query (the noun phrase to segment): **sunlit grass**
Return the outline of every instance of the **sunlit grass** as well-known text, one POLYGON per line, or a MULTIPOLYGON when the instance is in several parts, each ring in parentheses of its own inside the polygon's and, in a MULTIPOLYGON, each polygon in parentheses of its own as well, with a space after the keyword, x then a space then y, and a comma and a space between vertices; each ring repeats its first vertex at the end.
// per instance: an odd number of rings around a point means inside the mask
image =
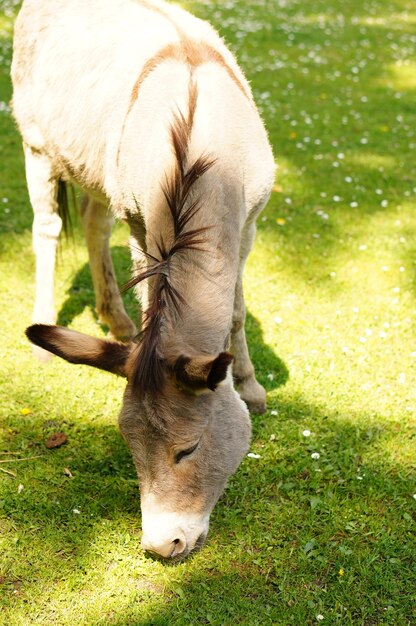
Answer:
POLYGON ((416 62, 412 62, 406 59, 404 62, 397 62, 389 67, 389 83, 394 89, 408 91, 416 91, 416 62))
POLYGON ((400 27, 401 26, 408 27, 414 25, 416 22, 416 16, 412 13, 408 11, 404 11, 399 13, 393 13, 395 12, 374 16, 367 16, 363 18, 356 20, 356 23, 365 25, 374 26, 400 27))
MULTIPOLYGON (((353 165, 358 167, 362 166, 380 171, 380 167, 384 170, 393 170, 396 165, 396 161, 394 157, 384 154, 377 154, 373 152, 365 151, 361 151, 358 153, 352 153, 348 155, 347 160, 353 165)), ((383 132, 388 132, 388 127, 382 127, 379 129, 383 132)))
MULTIPOLYGON (((28 457, 29 461, 1 463, 0 482, 0 622, 12 626, 33 624, 103 626, 211 624, 292 625, 329 624, 412 626, 416 621, 414 547, 416 411, 416 199, 414 69, 416 61, 414 24, 406 0, 340 0, 224 2, 181 2, 212 21, 237 53, 265 118, 279 167, 272 197, 258 224, 258 237, 246 271, 247 332, 258 377, 268 390, 268 414, 253 418, 253 449, 261 458, 244 460, 213 514, 209 541, 202 551, 176 568, 150 559, 142 553, 137 480, 131 458, 115 427, 125 382, 108 374, 54 360, 46 369, 33 360, 23 332, 32 315, 34 264, 30 233, 32 219, 26 191, 20 140, 6 106, 0 104, 0 381, 0 459, 28 457), (43 444, 51 431, 63 429, 69 444, 51 452, 43 444)), ((55 283, 60 322, 80 331, 103 336, 105 331, 97 324, 85 245, 77 224, 73 242, 62 244, 55 283)), ((0 103, 10 101, 11 22, 17 2, 4 0, 0 14, 0 103)), ((119 281, 124 283, 129 273, 126 227, 116 227, 112 247, 119 281)), ((133 318, 138 311, 131 293, 126 303, 133 318)))

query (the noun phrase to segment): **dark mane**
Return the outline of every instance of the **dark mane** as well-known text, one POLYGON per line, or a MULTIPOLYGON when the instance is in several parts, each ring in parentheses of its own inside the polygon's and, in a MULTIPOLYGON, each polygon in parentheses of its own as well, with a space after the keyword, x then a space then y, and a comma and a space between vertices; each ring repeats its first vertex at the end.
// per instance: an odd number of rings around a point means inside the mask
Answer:
POLYGON ((138 346, 133 382, 135 390, 139 393, 157 393, 162 386, 165 374, 165 362, 159 351, 159 338, 165 311, 169 308, 180 314, 181 305, 185 304, 183 297, 173 286, 170 279, 171 262, 174 255, 187 250, 202 250, 201 245, 206 242, 205 234, 210 226, 193 228, 190 223, 201 207, 200 197, 190 197, 191 191, 197 180, 214 165, 214 160, 206 156, 201 156, 189 164, 189 147, 197 101, 197 87, 191 79, 189 88, 188 112, 186 118, 181 111, 176 111, 170 130, 170 136, 175 159, 174 173, 162 184, 162 191, 172 219, 173 237, 172 243, 168 247, 162 236, 156 241, 158 257, 143 252, 149 264, 146 270, 131 278, 123 287, 123 291, 128 289, 147 279, 153 278, 149 308, 144 312, 142 329, 137 338, 138 346))

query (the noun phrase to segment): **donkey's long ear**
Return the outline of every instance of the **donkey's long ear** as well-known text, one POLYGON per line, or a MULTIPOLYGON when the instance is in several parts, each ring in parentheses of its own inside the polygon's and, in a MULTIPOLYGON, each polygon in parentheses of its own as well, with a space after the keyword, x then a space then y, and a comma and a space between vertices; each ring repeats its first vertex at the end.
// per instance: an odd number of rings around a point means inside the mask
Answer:
POLYGON ((26 334, 31 342, 50 352, 55 354, 68 361, 75 364, 85 364, 126 377, 126 363, 131 350, 131 345, 108 341, 86 335, 63 327, 39 324, 35 324, 26 329, 26 334))
POLYGON ((173 368, 176 379, 179 385, 185 389, 195 393, 202 392, 210 390, 214 391, 221 382, 226 378, 228 367, 233 362, 233 356, 227 352, 223 352, 216 356, 201 356, 193 358, 182 356, 177 359, 173 368))

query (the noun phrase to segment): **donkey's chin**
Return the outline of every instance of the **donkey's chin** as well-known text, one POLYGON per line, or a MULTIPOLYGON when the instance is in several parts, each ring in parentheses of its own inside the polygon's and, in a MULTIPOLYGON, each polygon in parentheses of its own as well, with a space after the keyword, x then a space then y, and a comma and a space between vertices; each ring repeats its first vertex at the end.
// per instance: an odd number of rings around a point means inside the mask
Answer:
POLYGON ((197 551, 201 549, 205 543, 208 533, 208 529, 202 533, 201 534, 198 538, 196 542, 194 547, 193 547, 192 551, 197 551))

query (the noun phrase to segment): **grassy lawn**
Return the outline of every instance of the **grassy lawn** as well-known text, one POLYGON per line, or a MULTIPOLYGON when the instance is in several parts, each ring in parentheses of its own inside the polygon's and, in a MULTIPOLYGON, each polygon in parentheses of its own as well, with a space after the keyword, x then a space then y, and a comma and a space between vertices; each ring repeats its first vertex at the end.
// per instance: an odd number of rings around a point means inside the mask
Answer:
MULTIPOLYGON (((246 271, 247 332, 258 377, 268 390, 268 414, 253 418, 253 450, 260 458, 246 458, 214 511, 207 546, 184 563, 173 567, 145 557, 140 548, 140 517, 137 481, 130 455, 116 428, 124 382, 111 375, 55 360, 46 368, 34 361, 23 331, 31 320, 35 264, 31 248, 31 212, 26 191, 21 144, 9 112, 11 39, 17 1, 0 1, 0 421, 0 623, 7 625, 100 625, 107 626, 212 624, 281 625, 337 624, 410 626, 416 623, 415 531, 416 381, 416 16, 408 0, 254 0, 182 2, 198 15, 211 20, 238 55, 265 118, 279 167, 273 197, 259 221, 257 240, 246 271), (69 443, 57 450, 46 450, 45 439, 56 430, 65 430, 69 443)), ((56 282, 59 322, 91 334, 103 334, 96 321, 92 286, 81 231, 76 225, 74 243, 62 244, 56 282)), ((127 230, 120 224, 114 232, 113 251, 120 283, 128 278, 127 230)), ((137 309, 130 293, 126 300, 132 317, 137 309)))

